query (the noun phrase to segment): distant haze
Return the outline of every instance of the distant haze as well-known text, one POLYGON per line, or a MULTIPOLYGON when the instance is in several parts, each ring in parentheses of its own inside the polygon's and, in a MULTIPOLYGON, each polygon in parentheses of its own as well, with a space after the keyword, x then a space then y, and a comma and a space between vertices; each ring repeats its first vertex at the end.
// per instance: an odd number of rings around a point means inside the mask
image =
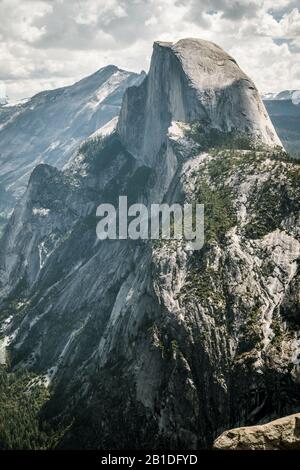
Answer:
POLYGON ((300 91, 295 91, 297 92, 294 92, 292 96, 292 100, 293 104, 297 104, 296 105, 300 104, 300 91))

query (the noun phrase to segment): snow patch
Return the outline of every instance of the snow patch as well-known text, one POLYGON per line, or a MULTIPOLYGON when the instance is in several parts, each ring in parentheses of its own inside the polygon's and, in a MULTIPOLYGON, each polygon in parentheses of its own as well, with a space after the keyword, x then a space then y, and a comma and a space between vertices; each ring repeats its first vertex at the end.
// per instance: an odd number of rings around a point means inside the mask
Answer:
POLYGON ((35 215, 39 216, 44 217, 48 215, 50 211, 50 209, 44 208, 33 208, 32 211, 33 215, 35 215))

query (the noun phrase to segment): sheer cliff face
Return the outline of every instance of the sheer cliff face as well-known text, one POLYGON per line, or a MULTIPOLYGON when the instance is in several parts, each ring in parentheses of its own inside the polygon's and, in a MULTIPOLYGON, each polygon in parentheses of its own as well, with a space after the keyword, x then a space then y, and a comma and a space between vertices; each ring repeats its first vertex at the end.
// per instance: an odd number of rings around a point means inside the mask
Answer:
POLYGON ((119 122, 118 129, 123 141, 135 157, 144 160, 147 164, 151 164, 162 144, 166 142, 166 132, 172 121, 181 121, 190 123, 196 120, 202 121, 208 126, 225 131, 236 129, 247 133, 269 145, 281 145, 256 88, 252 81, 243 73, 233 58, 216 45, 199 39, 183 39, 174 44, 158 42, 154 43, 154 51, 148 77, 140 86, 129 89, 125 94, 119 122))
MULTIPOLYGON (((203 142, 218 118, 235 123, 241 109, 243 82, 236 87, 231 70, 239 70, 234 62, 216 46, 201 41, 183 40, 174 46, 156 44, 149 74, 140 86, 128 89, 122 107, 119 133, 98 142, 87 142, 67 169, 60 171, 45 165, 38 166, 31 176, 26 195, 16 209, 5 232, 0 249, 0 282, 2 326, 1 352, 6 346, 6 359, 13 369, 30 368, 54 392, 42 416, 73 423, 59 445, 66 447, 131 448, 196 448, 212 446, 213 439, 225 429, 296 411, 300 397, 299 347, 300 343, 299 296, 300 218, 299 165, 273 147, 278 141, 274 133, 271 147, 255 147, 257 138, 266 143, 262 130, 269 129, 269 120, 261 117, 260 134, 254 133, 258 122, 251 119, 251 110, 261 107, 259 99, 239 123, 248 122, 248 137, 238 141, 241 147, 232 149, 226 132, 216 136, 225 138, 219 149, 215 142, 204 153, 203 142), (101 202, 115 202, 123 193, 133 202, 204 202, 206 209, 205 246, 201 251, 191 252, 184 240, 170 241, 97 240, 95 210, 101 202), (206 122, 206 132, 198 135, 190 121, 206 122), (206 88, 209 72, 215 88, 209 99, 206 88), (219 110, 211 124, 202 116, 213 116, 221 102, 225 115, 219 110), (195 59, 195 44, 203 51, 199 65, 195 59), (222 91, 214 73, 222 67, 222 91), (225 66, 218 63, 220 55, 230 62, 225 66), (203 67, 203 56, 209 58, 203 67), (233 97, 227 103, 226 93, 233 97), (234 89, 239 97, 234 101, 234 89)), ((245 100, 254 95, 256 90, 244 91, 245 100)))

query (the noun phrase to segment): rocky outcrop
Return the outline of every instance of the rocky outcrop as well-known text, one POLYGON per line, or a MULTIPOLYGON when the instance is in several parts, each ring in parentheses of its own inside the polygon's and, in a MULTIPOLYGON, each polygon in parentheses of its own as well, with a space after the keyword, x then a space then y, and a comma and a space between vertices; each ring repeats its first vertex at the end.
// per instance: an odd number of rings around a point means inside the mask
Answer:
POLYGON ((245 132, 269 145, 281 145, 256 88, 252 81, 241 70, 234 59, 213 43, 197 39, 183 39, 174 44, 161 42, 155 42, 149 74, 144 82, 138 87, 129 88, 125 94, 118 127, 122 140, 130 152, 137 158, 141 159, 148 164, 152 163, 166 139, 167 130, 173 121, 180 121, 190 123, 196 120, 203 121, 206 127, 211 127, 226 131, 236 129, 245 132))
POLYGON ((266 424, 248 427, 237 428, 224 432, 214 443, 214 448, 218 450, 300 450, 300 414, 294 414, 271 422, 266 424))
MULTIPOLYGON (((299 165, 273 147, 257 146, 257 136, 250 130, 232 142, 235 135, 207 125, 203 132, 203 121, 190 125, 200 108, 201 85, 176 86, 197 71, 184 73, 182 64, 167 45, 156 45, 149 75, 140 87, 131 87, 124 98, 119 131, 102 139, 86 142, 69 167, 62 171, 43 165, 34 170, 25 196, 16 209, 5 232, 0 249, 0 278, 2 337, 7 360, 12 370, 27 369, 34 371, 51 390, 51 398, 42 415, 46 421, 72 423, 60 443, 60 447, 103 448, 152 448, 185 449, 208 448, 223 430, 298 411, 300 396, 299 352, 300 330, 295 320, 298 299, 300 243, 300 223, 299 165), (119 195, 127 195, 130 202, 204 203, 206 208, 205 244, 202 250, 193 252, 186 240, 98 240, 96 236, 96 208, 102 201, 117 204, 119 195), (167 129, 171 102, 177 114, 183 99, 181 121, 172 122, 167 129), (149 120, 142 104, 153 100, 149 120), (218 140, 203 145, 211 131, 218 140), (141 159, 137 149, 148 149, 141 159), (164 82, 152 81, 152 75, 164 82), (161 100, 156 101, 155 88, 161 100)), ((228 57, 215 46, 199 41, 204 55, 210 56, 212 80, 216 72, 212 57, 228 57)), ((189 72, 188 45, 195 68, 194 41, 183 41, 185 50, 181 53, 189 72)), ((215 110, 215 101, 206 94, 207 109, 215 110)), ((232 121, 240 110, 240 100, 232 109, 232 121)), ((260 130, 269 126, 267 118, 260 130)), ((229 114, 227 100, 222 104, 229 114)))

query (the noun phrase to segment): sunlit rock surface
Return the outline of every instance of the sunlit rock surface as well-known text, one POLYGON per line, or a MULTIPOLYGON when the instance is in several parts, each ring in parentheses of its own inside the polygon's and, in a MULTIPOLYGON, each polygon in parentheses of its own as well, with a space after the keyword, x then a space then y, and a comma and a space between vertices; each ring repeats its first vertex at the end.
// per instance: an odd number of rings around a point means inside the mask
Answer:
POLYGON ((239 428, 224 432, 214 443, 214 448, 220 450, 300 450, 300 414, 298 413, 271 422, 263 425, 239 428))
POLYGON ((215 45, 197 40, 183 40, 175 45, 155 44, 150 72, 141 86, 130 88, 125 95, 118 132, 97 141, 89 140, 63 171, 41 164, 32 173, 26 193, 16 208, 5 231, 0 248, 0 284, 2 331, 1 355, 13 370, 25 368, 36 372, 53 393, 43 415, 49 421, 72 423, 59 443, 62 448, 148 448, 191 449, 211 447, 215 438, 227 429, 297 412, 300 398, 299 332, 300 166, 277 149, 278 139, 259 99, 256 90, 231 58, 215 45), (98 240, 96 236, 96 207, 102 202, 117 204, 119 195, 127 195, 129 202, 203 203, 205 207, 205 245, 201 251, 191 251, 186 241, 98 240), (227 131, 239 124, 238 131, 246 130, 246 137, 237 139, 242 148, 232 148, 227 131), (219 140, 219 146, 208 140, 211 131, 219 140), (191 122, 197 119, 203 132, 191 122), (206 90, 211 75, 210 93, 206 90))
POLYGON ((149 164, 157 154, 161 146, 166 140, 166 132, 172 121, 192 122, 196 120, 201 120, 208 126, 225 131, 233 129, 244 131, 270 145, 282 145, 276 133, 254 84, 239 67, 234 59, 213 43, 197 39, 184 39, 174 43, 156 42, 148 76, 139 87, 130 88, 125 94, 119 122, 118 129, 124 143, 130 152, 135 156, 142 159, 149 164))
POLYGON ((140 82, 144 76, 128 72, 111 65, 103 68, 71 86, 49 91, 42 92, 29 99, 16 103, 8 104, 0 107, 0 213, 7 214, 25 191, 30 175, 35 166, 41 163, 51 164, 61 169, 70 159, 82 141, 114 120, 119 115, 123 94, 127 87, 140 82))

